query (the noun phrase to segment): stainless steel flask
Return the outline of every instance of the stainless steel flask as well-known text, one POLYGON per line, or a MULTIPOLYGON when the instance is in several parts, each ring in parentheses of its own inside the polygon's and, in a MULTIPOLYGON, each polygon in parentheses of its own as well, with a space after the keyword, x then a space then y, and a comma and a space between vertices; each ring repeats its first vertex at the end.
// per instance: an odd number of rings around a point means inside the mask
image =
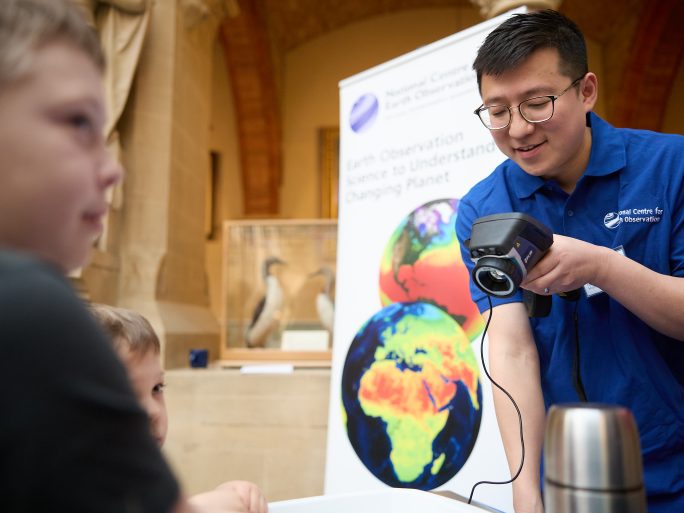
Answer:
POLYGON ((551 406, 547 420, 544 445, 544 493, 545 513, 643 513, 647 511, 638 431, 633 416, 627 408, 617 406, 586 403, 551 406))

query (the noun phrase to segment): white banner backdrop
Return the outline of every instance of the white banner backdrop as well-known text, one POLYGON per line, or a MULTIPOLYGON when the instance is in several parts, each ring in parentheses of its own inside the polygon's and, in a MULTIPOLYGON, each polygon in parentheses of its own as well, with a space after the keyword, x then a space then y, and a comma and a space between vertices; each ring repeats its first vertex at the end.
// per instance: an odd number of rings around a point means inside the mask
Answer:
MULTIPOLYGON (((458 200, 505 158, 472 111, 481 103, 472 66, 477 50, 488 33, 512 13, 504 14, 340 82, 340 175, 336 306, 325 484, 325 494, 377 489, 387 486, 451 490, 467 497, 477 480, 502 481, 510 478, 495 418, 490 385, 480 366, 480 339, 482 321, 469 298, 465 268, 461 262, 453 229, 458 200)), ((505 511, 512 511, 510 485, 481 485, 473 499, 505 511)))

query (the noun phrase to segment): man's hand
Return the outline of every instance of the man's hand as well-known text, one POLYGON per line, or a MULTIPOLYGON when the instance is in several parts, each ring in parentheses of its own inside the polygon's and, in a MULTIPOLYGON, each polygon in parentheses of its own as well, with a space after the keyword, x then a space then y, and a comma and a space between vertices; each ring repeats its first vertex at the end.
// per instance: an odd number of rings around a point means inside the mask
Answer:
POLYGON ((529 273, 526 278, 521 284, 522 287, 538 294, 546 295, 578 289, 588 283, 594 283, 597 276, 600 272, 600 267, 605 260, 600 256, 608 249, 576 239, 560 235, 554 234, 554 242, 548 252, 529 273))
POLYGON ((522 287, 538 294, 546 295, 575 290, 590 282, 601 289, 654 329, 675 339, 684 341, 684 278, 662 274, 652 270, 622 254, 608 248, 591 244, 577 239, 554 234, 554 242, 549 251, 536 265, 521 284, 522 287))

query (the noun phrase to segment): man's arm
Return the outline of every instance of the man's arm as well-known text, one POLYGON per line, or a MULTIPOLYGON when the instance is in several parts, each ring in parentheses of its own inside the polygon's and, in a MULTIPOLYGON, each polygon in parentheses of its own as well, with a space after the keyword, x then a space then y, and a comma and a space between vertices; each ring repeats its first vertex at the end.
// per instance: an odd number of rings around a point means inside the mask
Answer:
POLYGON ((545 287, 552 293, 577 289, 588 282, 602 289, 652 328, 666 335, 679 340, 684 340, 684 278, 669 276, 658 273, 608 248, 591 244, 580 240, 559 235, 554 235, 554 243, 549 252, 532 270, 522 285, 532 291, 543 295, 545 287))
MULTIPOLYGON (((488 333, 490 371, 491 377, 512 395, 521 411, 523 424, 523 433, 525 444, 525 460, 521 474, 513 483, 513 500, 516 513, 543 513, 540 489, 540 462, 543 439, 545 412, 541 389, 538 353, 533 338, 526 309, 522 303, 510 303, 494 307, 488 333)), ((501 434, 510 470, 513 476, 520 464, 521 454, 521 446, 518 416, 509 398, 493 386, 493 394, 497 420, 501 434)))

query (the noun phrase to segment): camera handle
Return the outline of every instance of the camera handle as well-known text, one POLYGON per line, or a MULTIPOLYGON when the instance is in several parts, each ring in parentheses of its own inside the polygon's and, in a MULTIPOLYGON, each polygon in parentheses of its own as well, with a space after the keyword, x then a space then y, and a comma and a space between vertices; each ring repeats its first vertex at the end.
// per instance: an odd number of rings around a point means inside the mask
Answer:
POLYGON ((581 293, 581 289, 580 288, 569 291, 556 293, 558 294, 557 295, 566 300, 571 301, 577 301, 580 297, 581 293))
POLYGON ((529 317, 537 318, 549 316, 552 303, 552 297, 538 294, 535 293, 526 289, 523 289, 523 301, 529 317))
MULTIPOLYGON (((540 295, 525 289, 523 289, 523 302, 526 308, 529 317, 539 318, 548 316, 549 315, 552 303, 552 296, 548 295, 540 295)), ((568 301, 577 301, 580 297, 581 289, 573 289, 575 290, 557 293, 558 296, 568 301)))
MULTIPOLYGON (((552 296, 548 295, 540 295, 523 288, 523 301, 529 317, 539 318, 548 316, 550 312, 552 301, 552 296)), ((579 303, 576 303, 573 315, 575 342, 575 352, 573 356, 572 374, 573 378, 573 386, 578 394, 578 398, 583 402, 587 402, 587 397, 581 377, 580 366, 580 345, 577 307, 579 303)), ((565 300, 576 302, 580 297, 581 293, 581 288, 556 294, 565 300)))

